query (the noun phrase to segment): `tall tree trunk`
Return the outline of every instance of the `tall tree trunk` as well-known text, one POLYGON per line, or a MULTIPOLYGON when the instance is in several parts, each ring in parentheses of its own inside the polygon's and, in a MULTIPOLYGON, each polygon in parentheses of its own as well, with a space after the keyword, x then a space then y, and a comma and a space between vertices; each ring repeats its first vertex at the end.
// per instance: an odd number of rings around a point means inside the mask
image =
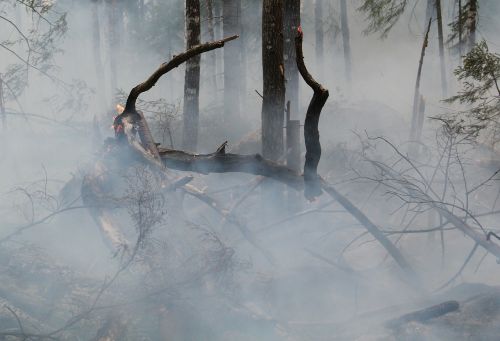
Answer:
MULTIPOLYGON (((183 128, 183 143, 184 149, 196 151, 198 142, 199 108, 200 71, 200 54, 186 61, 184 92, 183 128)), ((186 50, 200 44, 200 0, 186 0, 186 50)))
POLYGON ((443 26, 442 19, 441 0, 435 0, 435 5, 437 18, 438 32, 439 52, 440 58, 441 78, 442 94, 443 98, 447 98, 447 88, 446 69, 444 53, 444 47, 443 26))
POLYGON ((299 108, 299 74, 296 62, 295 47, 294 41, 297 30, 300 25, 300 0, 286 0, 284 7, 284 58, 286 82, 286 100, 290 102, 290 116, 293 118, 298 118, 299 108))
POLYGON ((277 161, 283 156, 283 136, 285 93, 284 74, 283 45, 283 0, 263 0, 262 29, 262 53, 263 75, 263 94, 262 117, 262 151, 264 158, 277 161))
POLYGON ((108 50, 109 56, 110 78, 111 97, 111 101, 113 101, 116 93, 117 85, 117 67, 118 57, 117 59, 118 50, 117 52, 119 42, 117 28, 118 30, 117 18, 118 14, 116 0, 106 0, 106 8, 108 23, 108 50))
POLYGON ((316 46, 316 64, 318 73, 321 74, 323 73, 324 49, 324 36, 323 13, 323 0, 315 0, 315 24, 316 46))
POLYGON ((426 9, 426 13, 425 24, 426 24, 432 19, 436 17, 434 15, 435 11, 435 6, 434 4, 435 0, 427 0, 426 9))
MULTIPOLYGON (((217 99, 217 76, 216 55, 216 51, 212 51, 208 53, 208 65, 207 67, 209 71, 210 75, 209 85, 212 92, 213 99, 217 99)), ((206 0, 207 16, 208 35, 210 41, 215 41, 214 16, 213 0, 206 0)))
MULTIPOLYGON (((227 126, 238 119, 240 115, 240 102, 241 80, 240 66, 241 64, 241 38, 224 48, 224 119, 227 126)), ((241 8, 240 0, 223 0, 223 36, 241 35, 241 26, 239 9, 241 8)))
MULTIPOLYGON (((418 69, 414 92, 413 107, 412 114, 412 118, 410 130, 410 141, 415 141, 417 137, 417 131, 419 111, 420 93, 420 83, 425 53, 425 51, 428 45, 428 39, 430 28, 431 28, 432 18, 430 18, 428 23, 421 50, 421 54, 420 56, 418 69)), ((414 156, 415 152, 415 149, 410 149, 411 156, 414 156)))
POLYGON ((468 6, 467 27, 467 28, 469 32, 469 49, 472 49, 476 43, 476 31, 477 25, 478 9, 478 5, 477 0, 469 0, 468 6))
POLYGON ((92 41, 94 65, 96 73, 97 86, 96 88, 98 93, 97 95, 100 107, 99 110, 105 111, 106 105, 106 99, 105 90, 103 86, 105 84, 104 77, 104 70, 101 57, 101 52, 100 25, 98 9, 98 0, 92 0, 91 12, 92 20, 91 24, 92 26, 92 41))
POLYGON ((462 18, 463 14, 462 9, 462 0, 458 0, 458 36, 459 40, 458 44, 459 54, 460 58, 462 55, 462 43, 463 35, 462 18))
POLYGON ((348 19, 347 6, 346 0, 340 0, 341 16, 341 26, 343 46, 346 80, 350 83, 352 75, 351 58, 350 35, 348 19))

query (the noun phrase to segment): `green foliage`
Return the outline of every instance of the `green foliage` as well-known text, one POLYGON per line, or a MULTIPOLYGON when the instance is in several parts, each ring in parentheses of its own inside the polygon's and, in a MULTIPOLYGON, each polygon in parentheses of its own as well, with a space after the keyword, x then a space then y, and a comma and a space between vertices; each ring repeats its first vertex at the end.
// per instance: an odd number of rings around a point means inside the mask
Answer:
POLYGON ((364 0, 362 5, 357 9, 366 14, 366 19, 369 23, 364 32, 365 34, 374 33, 381 33, 381 38, 385 38, 394 25, 395 25, 404 11, 409 0, 364 0))
MULTIPOLYGON (((447 103, 458 103, 470 106, 470 110, 462 111, 449 115, 447 119, 452 121, 457 127, 458 131, 477 138, 482 131, 489 130, 495 137, 500 131, 500 126, 498 118, 500 111, 500 90, 498 82, 500 78, 500 55, 489 51, 487 43, 484 40, 474 46, 472 50, 463 57, 463 65, 458 67, 454 73, 463 86, 462 90, 456 95, 445 100, 447 103)), ((497 141, 489 141, 494 143, 497 141)))

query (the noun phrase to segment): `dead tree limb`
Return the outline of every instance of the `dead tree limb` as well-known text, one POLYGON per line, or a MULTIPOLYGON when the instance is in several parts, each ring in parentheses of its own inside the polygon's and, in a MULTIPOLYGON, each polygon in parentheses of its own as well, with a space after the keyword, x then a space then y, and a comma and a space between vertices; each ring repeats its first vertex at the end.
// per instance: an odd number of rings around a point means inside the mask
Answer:
POLYGON ((300 175, 286 167, 272 161, 264 159, 261 155, 257 154, 253 155, 243 155, 226 153, 225 149, 227 142, 220 146, 216 152, 209 154, 193 154, 182 151, 159 148, 159 153, 162 161, 167 168, 185 171, 191 171, 203 174, 216 173, 239 172, 265 176, 281 182, 297 190, 303 189, 303 181, 300 175))
POLYGON ((147 80, 133 88, 128 96, 124 112, 124 114, 136 112, 135 104, 137 99, 140 94, 151 89, 162 76, 185 62, 189 59, 195 56, 218 48, 222 48, 225 43, 236 39, 240 36, 234 35, 218 41, 205 43, 194 47, 181 54, 175 56, 167 63, 162 64, 147 80))
POLYGON ((308 199, 312 199, 322 194, 319 178, 317 173, 317 169, 321 156, 321 148, 319 132, 318 128, 321 111, 329 96, 329 92, 311 76, 306 67, 304 61, 304 57, 302 49, 303 35, 301 27, 299 26, 295 40, 297 66, 300 73, 305 82, 311 87, 314 93, 307 110, 304 126, 304 135, 306 150, 304 169, 304 177, 305 189, 304 194, 308 199))

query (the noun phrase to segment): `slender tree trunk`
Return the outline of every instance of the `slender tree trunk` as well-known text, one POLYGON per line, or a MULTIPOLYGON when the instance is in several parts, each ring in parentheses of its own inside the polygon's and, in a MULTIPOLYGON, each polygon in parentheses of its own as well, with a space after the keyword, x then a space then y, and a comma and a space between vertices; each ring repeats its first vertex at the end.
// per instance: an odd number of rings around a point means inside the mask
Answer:
POLYGON ((440 57, 441 77, 442 94, 443 98, 447 98, 447 88, 446 69, 444 51, 444 47, 443 26, 442 19, 441 0, 435 0, 436 13, 437 17, 438 32, 439 52, 440 57))
MULTIPOLYGON (((208 55, 208 67, 210 75, 209 85, 212 92, 213 99, 217 99, 217 80, 216 51, 211 51, 208 55)), ((213 0, 206 0, 207 14, 208 31, 209 41, 215 41, 214 17, 213 0)))
POLYGON ((315 0, 315 24, 316 46, 316 60, 317 70, 319 74, 323 73, 324 49, 324 36, 323 13, 323 0, 315 0))
MULTIPOLYGON (((224 119, 227 126, 238 119, 240 114, 241 72, 240 74, 241 60, 241 39, 238 40, 224 48, 224 119)), ((238 4, 242 0, 223 0, 223 36, 241 35, 241 26, 239 9, 242 7, 238 4)))
POLYGON ((106 0, 106 7, 108 23, 108 50, 109 56, 110 78, 111 97, 111 101, 113 101, 116 93, 117 85, 117 64, 118 60, 117 56, 118 52, 118 41, 119 43, 117 28, 117 11, 116 0, 106 0))
MULTIPOLYGON (((186 61, 184 92, 183 128, 183 148, 189 150, 196 151, 198 142, 199 108, 200 72, 200 54, 186 61)), ((186 0, 186 50, 200 44, 200 0, 186 0)))
POLYGON ((477 25, 478 7, 477 0, 469 0, 468 7, 468 19, 467 26, 469 33, 469 50, 473 48, 476 43, 476 31, 477 25))
POLYGON ((341 28, 342 34, 343 48, 345 65, 345 69, 346 81, 351 82, 352 73, 351 58, 350 35, 348 19, 347 6, 346 0, 340 0, 341 16, 341 28))
POLYGON ((425 23, 426 24, 431 20, 435 18, 434 14, 435 12, 435 8, 436 8, 434 4, 435 0, 427 0, 426 10, 426 14, 425 23))
POLYGON ((264 158, 277 161, 283 156, 283 141, 284 111, 285 95, 284 72, 283 47, 283 0, 264 0, 263 4, 262 27, 262 53, 263 75, 263 94, 262 117, 262 151, 264 158))
POLYGON ((96 75, 97 84, 96 88, 98 93, 97 95, 100 107, 99 110, 105 112, 106 104, 106 99, 105 90, 103 86, 105 84, 104 77, 104 70, 101 57, 100 23, 99 19, 98 6, 98 0, 92 0, 91 12, 92 20, 91 24, 92 26, 92 45, 94 64, 96 75))
POLYGON ((462 44, 463 36, 462 17, 463 16, 462 9, 462 0, 458 0, 458 33, 459 41, 458 45, 459 51, 459 55, 461 58, 462 54, 462 44))
MULTIPOLYGON (((418 69, 417 74, 416 82, 414 92, 413 108, 412 115, 412 120, 410 130, 410 141, 415 141, 417 133, 418 119, 419 114, 418 110, 420 98, 420 83, 425 53, 425 51, 428 45, 428 39, 430 28, 431 28, 432 18, 430 18, 428 23, 422 46, 418 69)), ((414 154, 415 150, 410 150, 410 154, 414 154)))
POLYGON ((295 47, 294 41, 297 30, 300 25, 300 0, 286 0, 284 7, 284 55, 286 84, 286 100, 290 102, 290 116, 293 118, 298 118, 299 108, 299 74, 296 62, 295 47))

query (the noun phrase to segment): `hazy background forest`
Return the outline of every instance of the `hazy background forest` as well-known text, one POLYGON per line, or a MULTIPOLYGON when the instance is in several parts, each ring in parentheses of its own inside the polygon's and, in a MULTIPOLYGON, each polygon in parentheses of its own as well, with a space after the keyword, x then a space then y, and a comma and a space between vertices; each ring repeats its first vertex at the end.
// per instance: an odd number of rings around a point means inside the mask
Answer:
POLYGON ((500 54, 500 2, 491 0, 0 0, 0 340, 497 340, 500 332, 500 202, 499 172, 500 54), (234 36, 238 38, 208 45, 207 49, 170 70, 132 101, 132 89, 197 45, 234 36), (306 83, 296 53, 303 51, 307 71, 320 84, 306 83), (317 149, 315 128, 320 130, 320 155, 317 149))

